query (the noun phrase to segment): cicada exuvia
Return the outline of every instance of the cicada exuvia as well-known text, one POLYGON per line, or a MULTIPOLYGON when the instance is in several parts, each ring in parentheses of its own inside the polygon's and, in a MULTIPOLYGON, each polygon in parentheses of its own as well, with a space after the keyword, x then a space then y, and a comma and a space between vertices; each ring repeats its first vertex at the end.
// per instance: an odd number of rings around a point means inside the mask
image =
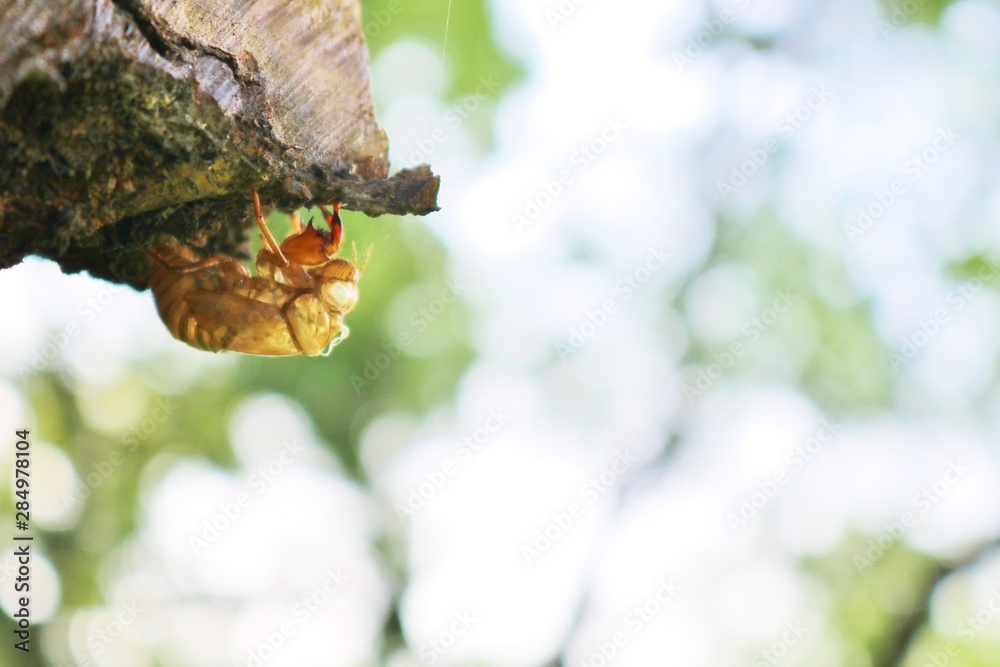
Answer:
POLYGON ((223 254, 201 259, 189 248, 175 241, 158 243, 146 253, 150 271, 150 285, 161 319, 175 338, 196 348, 208 351, 234 351, 249 354, 273 356, 326 354, 350 332, 343 319, 356 306, 361 272, 355 261, 335 257, 341 243, 343 228, 337 203, 332 208, 320 207, 330 231, 317 230, 311 223, 304 227, 297 213, 291 214, 292 233, 279 245, 265 222, 257 192, 252 192, 254 214, 265 244, 256 257, 256 275, 252 275, 241 261, 223 254))

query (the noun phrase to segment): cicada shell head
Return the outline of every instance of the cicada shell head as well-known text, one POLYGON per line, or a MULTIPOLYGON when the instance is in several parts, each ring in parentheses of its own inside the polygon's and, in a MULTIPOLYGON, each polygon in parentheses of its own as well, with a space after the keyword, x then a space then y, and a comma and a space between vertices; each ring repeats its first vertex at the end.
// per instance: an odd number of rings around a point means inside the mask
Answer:
POLYGON ((333 310, 345 314, 351 311, 355 306, 358 300, 358 284, 360 277, 360 272, 354 263, 345 259, 339 258, 331 261, 327 264, 312 271, 319 284, 319 290, 323 299, 333 310))
POLYGON ((281 243, 281 252, 291 261, 306 266, 316 266, 329 262, 338 249, 330 233, 318 231, 311 223, 301 232, 290 236, 281 243))

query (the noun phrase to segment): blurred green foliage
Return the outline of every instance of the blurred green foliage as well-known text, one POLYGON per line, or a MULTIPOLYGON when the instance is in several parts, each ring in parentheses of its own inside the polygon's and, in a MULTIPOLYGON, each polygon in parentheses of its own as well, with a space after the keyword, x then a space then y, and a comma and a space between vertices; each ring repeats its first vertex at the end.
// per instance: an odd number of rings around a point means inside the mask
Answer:
POLYGON ((883 10, 887 19, 897 26, 912 22, 920 22, 932 25, 937 24, 943 12, 955 0, 882 0, 883 10))
POLYGON ((733 360, 734 373, 762 381, 778 378, 800 385, 827 414, 841 415, 867 413, 888 406, 891 400, 891 367, 875 331, 867 305, 857 296, 842 305, 822 296, 831 292, 846 295, 854 291, 841 265, 817 265, 814 250, 775 220, 762 216, 749 227, 736 228, 726 222, 722 224, 710 266, 731 264, 742 267, 754 276, 759 300, 757 318, 778 298, 785 294, 792 302, 787 311, 770 324, 762 322, 718 348, 695 347, 691 357, 701 364, 710 364, 734 344, 739 343, 744 351, 733 360), (787 354, 773 355, 768 345, 780 340, 787 354), (797 348, 797 341, 817 340, 818 344, 797 348))
POLYGON ((430 3, 407 2, 403 0, 362 0, 362 19, 366 39, 373 58, 385 47, 400 39, 413 38, 425 40, 444 50, 445 29, 448 33, 446 60, 453 74, 452 86, 443 92, 446 98, 473 93, 480 87, 480 78, 492 75, 503 87, 517 75, 517 69, 510 59, 500 52, 492 36, 488 4, 479 0, 452 2, 446 0, 430 3))
MULTIPOLYGON (((327 357, 273 358, 242 356, 234 366, 203 375, 181 395, 164 395, 144 381, 163 360, 153 359, 132 367, 123 382, 146 397, 147 410, 135 422, 152 417, 158 401, 168 401, 170 416, 149 433, 136 433, 133 426, 119 433, 108 433, 89 425, 77 391, 92 392, 95 388, 77 387, 56 371, 36 374, 20 386, 33 410, 32 438, 54 444, 69 455, 82 479, 92 474, 96 484, 87 486, 80 521, 66 532, 40 531, 35 548, 48 554, 60 574, 64 611, 103 603, 100 573, 108 555, 135 530, 140 508, 140 481, 151 460, 160 455, 207 460, 226 468, 235 465, 226 430, 232 410, 247 395, 273 391, 290 397, 307 409, 321 440, 332 448, 348 473, 364 483, 357 450, 359 436, 371 418, 391 410, 420 414, 447 401, 472 354, 468 344, 469 316, 460 298, 432 317, 420 316, 421 299, 398 301, 407 290, 418 289, 417 295, 435 295, 452 279, 446 250, 433 234, 434 214, 423 219, 385 216, 372 220, 359 213, 344 212, 345 245, 341 253, 349 256, 355 243, 362 262, 370 248, 370 257, 360 284, 360 303, 347 319, 351 335, 327 357), (400 345, 401 336, 408 336, 411 343, 400 345)), ((491 40, 487 4, 475 0, 452 4, 446 56, 452 75, 446 98, 482 91, 480 77, 490 76, 502 85, 490 94, 497 99, 517 71, 491 40)), ((375 0, 361 3, 372 61, 383 48, 400 39, 415 38, 443 47, 448 4, 375 0)), ((0 645, 0 665, 44 666, 37 635, 32 654, 15 653, 7 640, 0 645)), ((288 233, 288 215, 275 211, 268 220, 279 239, 288 233)), ((489 105, 478 111, 477 128, 489 128, 489 105)), ((9 637, 14 627, 7 615, 0 615, 0 632, 9 637)), ((388 628, 387 644, 400 644, 397 625, 388 628)), ((305 220, 323 222, 317 211, 302 211, 305 220)), ((0 508, 14 512, 9 496, 0 498, 0 508)), ((261 241, 252 239, 255 254, 261 241)))
MULTIPOLYGON (((51 557, 62 580, 62 607, 67 610, 101 604, 100 570, 106 558, 135 528, 140 499, 140 480, 150 461, 160 455, 206 459, 224 467, 235 464, 226 433, 232 408, 250 393, 275 392, 289 396, 306 408, 322 441, 332 448, 350 475, 364 482, 357 451, 359 435, 372 418, 389 410, 420 414, 448 401, 462 372, 474 356, 468 339, 472 314, 458 300, 425 327, 413 324, 410 294, 435 294, 452 276, 446 249, 433 234, 434 214, 422 220, 387 216, 372 220, 347 211, 344 215, 346 244, 356 243, 361 257, 371 248, 370 259, 360 285, 361 301, 347 319, 352 334, 326 358, 240 358, 235 366, 202 377, 181 395, 169 396, 145 386, 147 408, 137 421, 152 415, 158 400, 171 401, 171 416, 131 448, 128 430, 109 434, 87 423, 75 388, 54 371, 37 375, 21 386, 34 412, 33 438, 55 444, 69 454, 82 478, 99 472, 115 453, 130 451, 114 471, 89 490, 80 522, 65 532, 42 532, 37 546, 51 557), (434 347, 400 345, 403 333, 435 339, 434 347)), ((758 220, 753 229, 721 234, 711 263, 741 263, 757 275, 763 305, 777 290, 793 289, 802 299, 791 315, 774 326, 781 340, 795 340, 797 327, 816 331, 819 345, 803 352, 800 367, 769 369, 769 376, 791 375, 830 413, 882 409, 891 402, 892 378, 866 306, 859 300, 836 308, 816 295, 827 289, 852 291, 841 269, 810 266, 810 249, 783 227, 758 220)), ((930 558, 895 544, 860 577, 851 556, 865 550, 867 538, 856 536, 829 553, 803 564, 803 572, 832 593, 829 620, 842 634, 841 664, 874 664, 905 618, 921 603, 925 583, 940 575, 939 566, 930 558)), ((491 34, 489 9, 485 1, 452 2, 446 57, 454 77, 444 95, 450 99, 479 90, 482 76, 492 76, 502 84, 495 97, 518 75, 517 65, 501 52, 491 34)), ((399 0, 362 0, 363 22, 372 57, 399 39, 416 38, 443 48, 449 2, 416 3, 399 0)), ((939 0, 885 0, 886 15, 900 7, 909 20, 936 21, 947 2, 939 0)), ((922 665, 949 640, 925 629, 906 665, 922 665)), ((951 664, 967 667, 998 664, 974 640, 951 664)), ((15 655, 8 641, 0 644, 0 665, 43 666, 40 652, 15 655)), ((993 266, 988 258, 973 257, 952 267, 956 280, 967 280, 993 266)), ((288 233, 288 216, 277 211, 269 218, 278 237, 288 233)), ((387 626, 386 644, 399 644, 399 626, 393 616, 387 626)), ((139 364, 125 381, 142 384, 150 369, 139 364)), ((694 349, 691 358, 708 363, 719 349, 694 349)), ((0 615, 0 631, 9 638, 14 627, 7 615, 0 615)), ((736 373, 742 372, 754 356, 752 348, 745 359, 736 361, 736 373)), ((13 514, 10 497, 0 497, 0 507, 13 514)), ((303 211, 304 219, 319 218, 316 212, 303 211)), ((389 553, 387 562, 400 562, 389 553)))

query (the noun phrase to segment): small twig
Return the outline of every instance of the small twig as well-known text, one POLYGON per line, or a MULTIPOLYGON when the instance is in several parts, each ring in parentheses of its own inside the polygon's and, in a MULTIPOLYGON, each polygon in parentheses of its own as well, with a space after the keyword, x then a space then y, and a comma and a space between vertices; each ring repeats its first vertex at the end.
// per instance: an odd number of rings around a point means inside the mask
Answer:
POLYGON ((920 632, 928 622, 931 596, 938 585, 950 575, 977 562, 1000 545, 1000 539, 986 543, 972 552, 964 558, 948 565, 936 564, 930 575, 923 583, 919 598, 920 601, 911 612, 902 617, 891 631, 879 656, 873 656, 873 667, 902 667, 908 656, 920 632))

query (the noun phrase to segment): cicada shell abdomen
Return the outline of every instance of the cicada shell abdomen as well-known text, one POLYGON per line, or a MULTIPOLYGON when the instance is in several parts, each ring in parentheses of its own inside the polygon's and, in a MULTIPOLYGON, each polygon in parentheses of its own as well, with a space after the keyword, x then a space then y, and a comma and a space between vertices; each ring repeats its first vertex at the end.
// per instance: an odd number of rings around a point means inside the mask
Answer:
POLYGON ((188 249, 179 245, 160 243, 148 255, 151 269, 150 284, 161 319, 175 338, 199 349, 211 351, 230 351, 267 356, 314 355, 326 353, 349 332, 342 319, 356 301, 357 272, 352 273, 353 282, 336 290, 336 299, 324 288, 329 278, 318 276, 320 282, 309 288, 299 287, 274 279, 279 274, 266 262, 266 252, 257 261, 262 276, 252 277, 244 266, 235 259, 221 256, 200 260, 188 249), (343 299, 345 291, 354 295, 349 299, 343 299))
POLYGON ((197 292, 222 293, 228 291, 242 279, 248 277, 248 273, 242 265, 227 257, 215 257, 204 260, 198 260, 188 248, 176 244, 158 243, 152 252, 147 253, 150 270, 150 285, 160 317, 171 334, 177 339, 199 349, 213 351, 228 349, 225 332, 217 331, 218 327, 202 327, 187 300, 188 295, 197 292))

